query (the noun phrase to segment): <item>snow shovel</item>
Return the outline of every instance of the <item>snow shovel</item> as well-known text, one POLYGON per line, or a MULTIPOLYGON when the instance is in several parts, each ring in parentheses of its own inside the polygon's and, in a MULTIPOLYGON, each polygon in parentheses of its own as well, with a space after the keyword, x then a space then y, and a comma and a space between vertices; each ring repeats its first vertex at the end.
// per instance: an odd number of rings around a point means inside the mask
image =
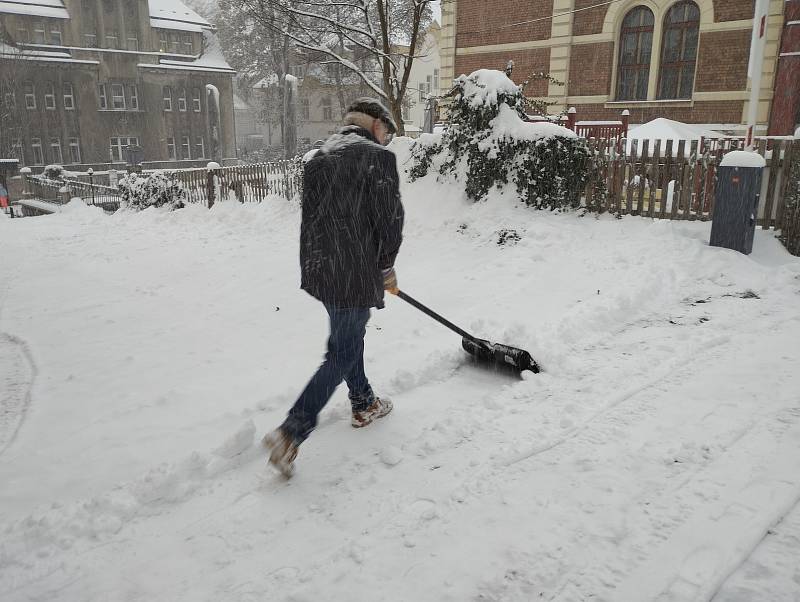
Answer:
POLYGON ((540 368, 527 351, 478 338, 468 333, 397 288, 396 290, 389 291, 461 336, 463 349, 475 358, 477 362, 498 368, 503 368, 518 373, 528 370, 539 374, 540 368))

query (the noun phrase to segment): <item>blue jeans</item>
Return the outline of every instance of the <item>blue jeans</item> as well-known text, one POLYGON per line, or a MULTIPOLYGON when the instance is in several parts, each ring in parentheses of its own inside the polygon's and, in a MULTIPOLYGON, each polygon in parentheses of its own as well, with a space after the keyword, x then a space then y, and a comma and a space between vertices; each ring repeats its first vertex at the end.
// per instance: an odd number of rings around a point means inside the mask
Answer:
POLYGON ((319 414, 343 380, 348 384, 352 410, 357 411, 365 409, 374 401, 375 397, 364 371, 363 355, 366 327, 371 311, 367 308, 339 308, 325 304, 330 320, 330 332, 325 360, 305 388, 290 411, 281 428, 295 439, 298 444, 305 440, 316 426, 319 414))

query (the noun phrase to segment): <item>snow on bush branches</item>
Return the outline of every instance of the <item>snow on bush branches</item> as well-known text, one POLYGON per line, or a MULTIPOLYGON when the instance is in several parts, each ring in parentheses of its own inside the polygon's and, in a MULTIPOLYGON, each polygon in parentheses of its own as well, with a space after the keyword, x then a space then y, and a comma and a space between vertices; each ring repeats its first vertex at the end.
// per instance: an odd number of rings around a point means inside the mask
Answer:
POLYGON ((501 188, 510 183, 514 184, 519 195, 528 205, 539 209, 578 208, 590 165, 590 153, 586 142, 567 129, 549 122, 527 122, 522 88, 513 83, 502 71, 478 70, 468 76, 462 75, 455 81, 454 100, 450 108, 450 125, 442 135, 424 135, 412 148, 413 163, 410 173, 413 180, 423 177, 433 169, 442 175, 464 180, 467 197, 477 202, 484 198, 493 186, 501 188))
POLYGON ((166 206, 171 210, 183 208, 189 200, 188 192, 173 172, 165 171, 156 171, 143 176, 132 172, 120 179, 119 186, 123 202, 127 208, 139 211, 149 207, 159 207, 166 206))

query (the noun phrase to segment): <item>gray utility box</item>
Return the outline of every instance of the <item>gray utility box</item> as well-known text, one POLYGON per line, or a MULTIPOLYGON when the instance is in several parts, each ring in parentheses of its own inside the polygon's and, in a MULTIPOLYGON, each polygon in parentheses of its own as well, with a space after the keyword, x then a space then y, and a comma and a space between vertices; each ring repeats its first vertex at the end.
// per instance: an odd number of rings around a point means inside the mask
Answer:
POLYGON ((752 251, 757 219, 763 171, 763 167, 746 167, 720 166, 717 173, 716 198, 713 213, 710 245, 734 250, 749 255, 752 251))

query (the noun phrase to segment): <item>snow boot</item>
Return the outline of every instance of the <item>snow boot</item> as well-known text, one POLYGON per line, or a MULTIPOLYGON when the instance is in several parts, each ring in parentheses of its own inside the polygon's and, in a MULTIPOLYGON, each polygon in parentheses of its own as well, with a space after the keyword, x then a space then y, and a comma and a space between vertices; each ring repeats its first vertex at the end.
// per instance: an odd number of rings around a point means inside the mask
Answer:
POLYGON ((287 478, 290 478, 294 472, 294 461, 298 452, 298 446, 292 437, 287 434, 280 428, 266 435, 262 440, 262 444, 270 453, 269 462, 287 478))
POLYGON ((353 411, 351 423, 354 428, 361 428, 368 425, 377 419, 387 415, 393 408, 392 402, 388 399, 376 397, 374 402, 364 410, 358 411, 353 411))

